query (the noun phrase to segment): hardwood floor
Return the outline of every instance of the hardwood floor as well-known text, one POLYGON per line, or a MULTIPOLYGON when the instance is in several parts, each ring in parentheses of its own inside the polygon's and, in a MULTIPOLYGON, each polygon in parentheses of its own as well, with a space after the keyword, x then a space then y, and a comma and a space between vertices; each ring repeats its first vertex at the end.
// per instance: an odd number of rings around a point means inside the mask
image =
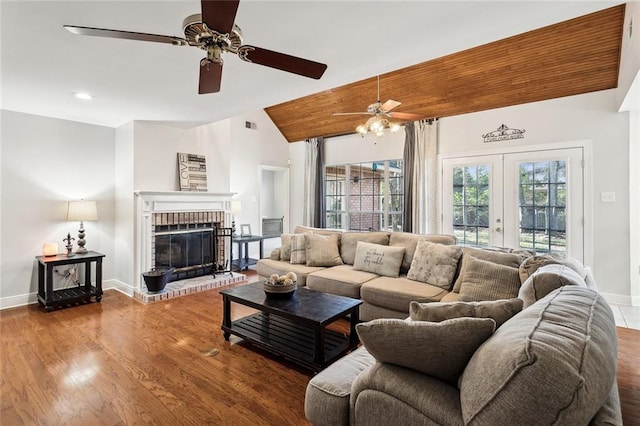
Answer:
MULTIPOLYGON (((222 316, 222 298, 215 289, 146 306, 114 290, 106 291, 102 302, 46 313, 37 305, 0 311, 0 360, 1 366, 0 425, 61 424, 77 425, 112 424, 169 424, 194 425, 213 424, 255 424, 306 425, 303 407, 305 387, 312 374, 281 359, 253 349, 232 336, 231 344, 224 341, 220 327, 222 316), (203 356, 214 347, 221 350, 215 357, 203 356)), ((640 424, 640 331, 619 328, 619 368, 618 377, 625 425, 640 424)), ((234 305, 233 318, 247 315, 248 309, 234 305)), ((347 332, 348 324, 345 320, 337 328, 347 332)))

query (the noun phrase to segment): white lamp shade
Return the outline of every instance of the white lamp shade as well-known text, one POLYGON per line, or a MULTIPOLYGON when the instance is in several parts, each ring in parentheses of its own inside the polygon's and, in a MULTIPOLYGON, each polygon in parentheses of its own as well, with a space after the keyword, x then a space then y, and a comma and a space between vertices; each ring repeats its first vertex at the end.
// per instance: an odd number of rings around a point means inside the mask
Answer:
POLYGON ((67 221, 94 221, 98 219, 97 212, 97 206, 95 201, 86 201, 69 201, 68 206, 67 217, 67 221))
POLYGON ((242 210, 242 206, 240 200, 232 200, 231 203, 231 213, 235 216, 240 214, 242 210))

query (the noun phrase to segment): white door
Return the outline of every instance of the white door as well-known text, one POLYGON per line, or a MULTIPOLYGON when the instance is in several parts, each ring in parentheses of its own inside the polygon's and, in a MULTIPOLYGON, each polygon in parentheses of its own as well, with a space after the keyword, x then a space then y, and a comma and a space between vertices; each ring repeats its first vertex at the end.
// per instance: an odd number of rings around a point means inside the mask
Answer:
POLYGON ((443 231, 455 234, 461 244, 500 246, 533 250, 538 253, 559 252, 584 261, 583 148, 569 148, 563 149, 512 153, 501 155, 458 158, 443 160, 443 231))

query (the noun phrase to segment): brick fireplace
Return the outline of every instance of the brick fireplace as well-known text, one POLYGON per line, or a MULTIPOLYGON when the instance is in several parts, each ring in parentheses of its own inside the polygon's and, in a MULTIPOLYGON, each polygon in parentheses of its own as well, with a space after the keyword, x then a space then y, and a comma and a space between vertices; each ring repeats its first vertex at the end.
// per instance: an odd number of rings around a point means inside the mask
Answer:
POLYGON ((230 204, 233 193, 181 192, 166 192, 136 191, 136 207, 134 263, 135 283, 139 290, 144 284, 141 274, 154 268, 173 266, 177 269, 173 279, 179 280, 212 274, 217 271, 228 270, 231 262, 231 244, 229 227, 231 222, 230 204))

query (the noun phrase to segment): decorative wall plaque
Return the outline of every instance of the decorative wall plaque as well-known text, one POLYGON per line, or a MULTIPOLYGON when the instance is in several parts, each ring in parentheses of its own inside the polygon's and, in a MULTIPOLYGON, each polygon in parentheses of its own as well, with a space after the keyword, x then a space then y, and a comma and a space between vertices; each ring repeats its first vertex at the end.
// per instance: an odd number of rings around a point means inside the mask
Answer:
POLYGON ((483 135, 484 143, 488 143, 509 140, 525 138, 524 137, 525 130, 515 129, 510 128, 504 124, 502 124, 495 130, 490 132, 483 135))
POLYGON ((183 153, 177 153, 178 167, 178 173, 180 188, 181 191, 194 191, 207 192, 206 160, 204 155, 200 155, 183 153))

